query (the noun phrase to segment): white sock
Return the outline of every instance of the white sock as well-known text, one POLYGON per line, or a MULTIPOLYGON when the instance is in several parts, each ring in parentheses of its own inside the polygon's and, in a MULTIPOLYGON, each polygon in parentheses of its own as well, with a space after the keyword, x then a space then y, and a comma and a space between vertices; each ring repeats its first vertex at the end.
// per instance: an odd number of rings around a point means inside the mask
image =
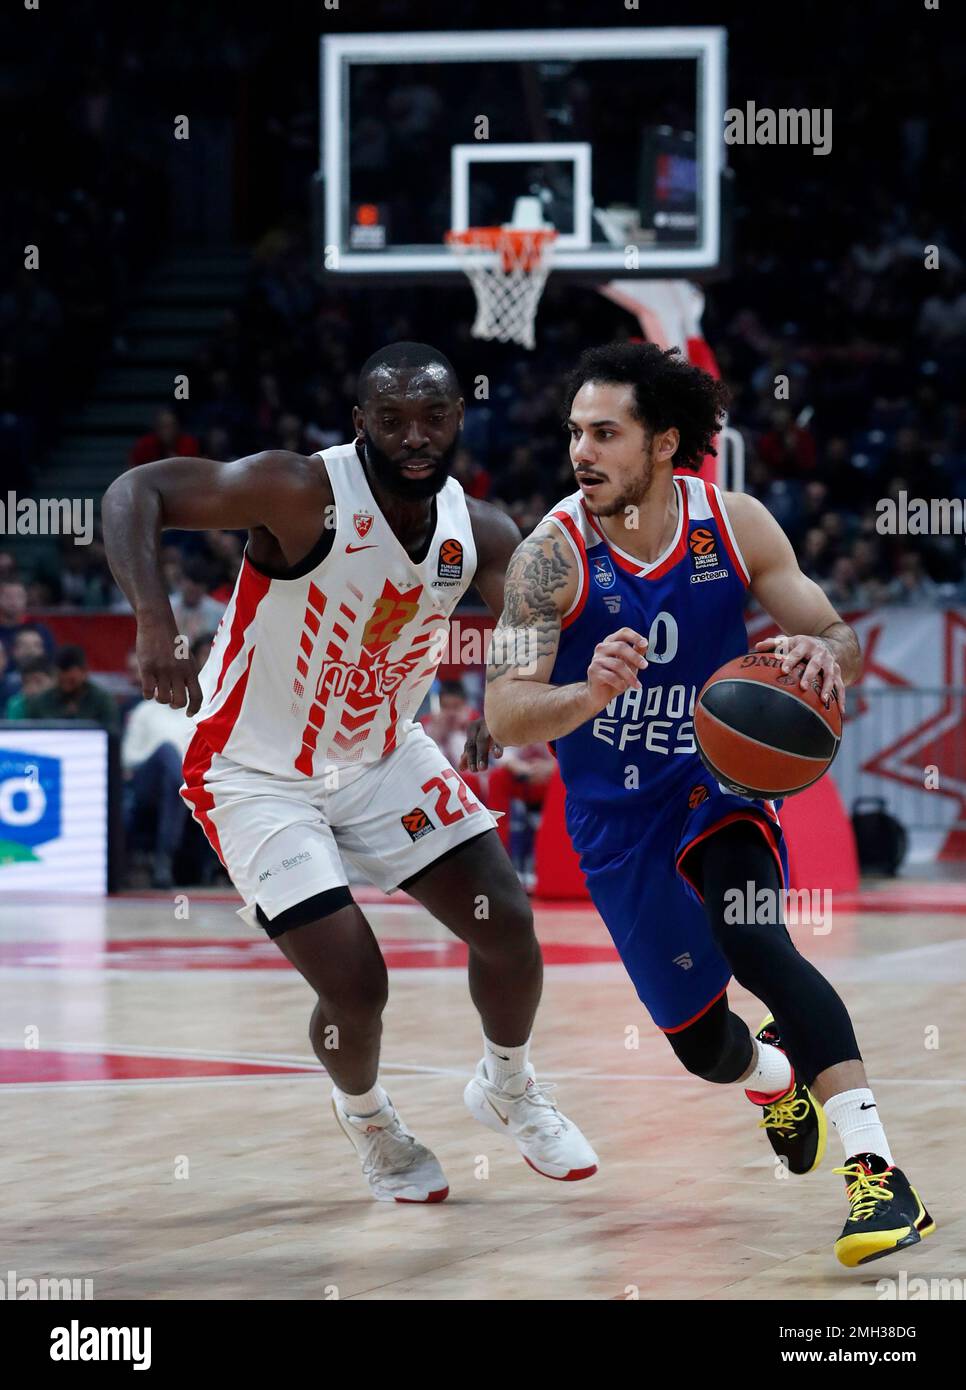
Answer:
POLYGON ((858 1154, 871 1153, 883 1158, 891 1166, 894 1161, 879 1116, 872 1091, 867 1088, 859 1088, 837 1094, 823 1103, 827 1118, 834 1126, 843 1145, 846 1160, 858 1154))
POLYGON ((335 1087, 335 1096, 337 1101, 345 1113, 356 1117, 370 1117, 385 1107, 389 1102, 389 1098, 380 1083, 377 1081, 371 1089, 358 1095, 348 1094, 335 1087))
POLYGON ((484 1034, 484 1060, 487 1077, 493 1084, 502 1087, 508 1078, 524 1070, 527 1065, 529 1049, 531 1039, 516 1047, 501 1046, 488 1040, 484 1034))
POLYGON ((782 1094, 788 1090, 792 1081, 792 1069, 787 1054, 773 1045, 753 1038, 752 1041, 757 1050, 753 1071, 741 1083, 745 1089, 769 1096, 782 1094))

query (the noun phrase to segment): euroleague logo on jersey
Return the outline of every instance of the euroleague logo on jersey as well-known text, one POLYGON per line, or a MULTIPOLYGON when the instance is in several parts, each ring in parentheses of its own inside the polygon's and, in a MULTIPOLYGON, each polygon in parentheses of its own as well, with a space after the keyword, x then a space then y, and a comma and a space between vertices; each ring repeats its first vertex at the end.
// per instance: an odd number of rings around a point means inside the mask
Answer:
POLYGON ((693 557, 696 570, 716 568, 719 562, 715 547, 716 543, 714 535, 708 528, 698 527, 691 531, 689 538, 689 548, 693 557))
POLYGON ((401 816, 401 822, 413 842, 415 842, 436 828, 426 812, 421 808, 417 807, 401 816))
POLYGON ((712 579, 724 578, 728 576, 729 570, 719 568, 720 561, 716 548, 716 539, 712 531, 706 527, 696 527, 690 531, 688 544, 692 557, 695 572, 691 576, 691 583, 697 583, 712 579))
POLYGON ((463 546, 461 540, 450 538, 443 541, 440 547, 438 563, 438 574, 440 578, 452 580, 461 580, 463 572, 463 546))

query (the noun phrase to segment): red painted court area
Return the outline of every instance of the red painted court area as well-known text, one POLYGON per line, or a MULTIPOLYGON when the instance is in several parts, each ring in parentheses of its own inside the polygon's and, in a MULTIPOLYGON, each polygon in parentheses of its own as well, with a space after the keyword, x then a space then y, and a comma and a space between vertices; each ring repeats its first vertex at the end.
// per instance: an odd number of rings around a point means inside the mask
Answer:
MULTIPOLYGON (((288 970, 292 968, 278 949, 269 940, 247 939, 142 938, 110 941, 100 939, 63 942, 0 942, 0 968, 175 971, 188 970, 288 970)), ((389 969, 466 968, 467 948, 459 941, 388 939, 379 940, 389 969)), ((609 942, 591 945, 547 942, 541 947, 546 965, 580 965, 615 962, 620 958, 609 942)))
POLYGON ((0 1085, 51 1083, 104 1082, 260 1076, 315 1072, 316 1067, 163 1055, 148 1055, 113 1052, 49 1049, 0 1048, 0 1085))

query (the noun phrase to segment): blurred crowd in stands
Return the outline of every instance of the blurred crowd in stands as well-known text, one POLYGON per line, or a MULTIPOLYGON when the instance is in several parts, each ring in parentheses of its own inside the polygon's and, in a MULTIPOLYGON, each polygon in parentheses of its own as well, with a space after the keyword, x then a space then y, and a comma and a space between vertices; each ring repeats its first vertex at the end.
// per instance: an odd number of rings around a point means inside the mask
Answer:
MULTIPOLYGON (((227 459, 274 446, 306 453, 346 439, 359 363, 379 344, 406 336, 431 341, 450 353, 467 386, 485 374, 490 397, 471 401, 456 473, 467 489, 510 509, 525 533, 572 483, 560 423, 559 378, 583 346, 639 332, 635 321, 588 289, 552 277, 540 312, 536 353, 477 343, 468 335, 473 303, 468 289, 348 289, 331 275, 322 283, 308 215, 317 105, 316 52, 302 41, 318 31, 317 5, 293 3, 287 27, 176 2, 162 15, 106 0, 77 0, 42 47, 20 34, 18 78, 0 97, 7 120, 11 202, 3 240, 5 266, 16 266, 23 228, 44 252, 39 270, 10 273, 0 284, 0 459, 8 487, 42 482, 44 450, 54 441, 58 411, 83 399, 100 364, 125 352, 124 311, 133 283, 164 244, 167 212, 178 193, 169 129, 159 127, 154 106, 166 84, 204 96, 204 111, 232 118, 236 157, 247 178, 234 229, 254 247, 249 293, 188 371, 193 399, 178 413, 164 408, 129 445, 131 465, 176 453, 227 459), (70 70, 67 100, 41 134, 27 117, 38 91, 70 70), (271 120, 258 133, 238 110, 268 103, 271 120)), ((808 572, 842 605, 963 599, 963 537, 883 537, 875 528, 875 501, 905 490, 910 497, 961 497, 966 491, 966 256, 948 190, 959 177, 947 120, 960 98, 955 56, 932 47, 922 26, 904 22, 895 0, 884 0, 876 25, 848 10, 834 16, 835 52, 862 62, 862 80, 832 158, 816 159, 808 149, 729 147, 736 203, 732 264, 727 275, 709 286, 704 328, 735 398, 730 420, 747 440, 747 485, 785 525, 808 572)), ((830 105, 843 88, 825 62, 832 20, 802 28, 791 69, 753 16, 726 4, 719 18, 729 29, 729 92, 764 106, 830 105)), ((25 574, 31 608, 121 605, 97 543, 85 551, 66 545, 59 573, 25 574)), ((182 565, 213 592, 230 584, 238 545, 181 539, 182 565)), ((416 28, 433 21, 432 6, 373 0, 366 24, 416 28)), ((504 22, 498 4, 467 0, 459 24, 492 27, 504 22)), ((580 21, 576 4, 550 0, 541 21, 550 27, 580 21)), ((701 5, 679 0, 676 23, 704 22, 701 5)))
MULTIPOLYGON (((192 384, 190 403, 162 405, 129 442, 128 467, 175 455, 230 459, 272 447, 309 453, 349 438, 357 368, 376 346, 405 337, 429 341, 448 352, 464 382, 469 410, 454 473, 469 493, 506 508, 525 535, 573 483, 561 421, 560 378, 587 344, 639 334, 637 322, 589 288, 551 275, 541 308, 534 354, 473 340, 470 289, 362 288, 321 276, 308 211, 316 148, 316 6, 295 4, 288 28, 207 16, 179 0, 163 10, 77 0, 42 51, 26 38, 11 47, 18 77, 0 93, 8 160, 8 203, 0 240, 5 268, 23 264, 24 244, 40 248, 39 269, 4 271, 0 283, 0 467, 5 489, 38 489, 63 416, 88 397, 99 369, 131 351, 123 322, 133 286, 166 246, 169 207, 176 194, 169 125, 158 125, 157 108, 182 110, 170 89, 202 94, 205 108, 231 122, 238 167, 245 172, 233 237, 253 248, 247 293, 186 371, 192 384), (47 124, 32 119, 38 94, 56 88, 63 98, 47 124), (481 376, 489 383, 485 400, 471 389, 481 376)), ((806 571, 846 613, 877 604, 966 603, 963 535, 884 535, 877 527, 877 503, 884 498, 963 498, 966 493, 966 256, 948 192, 960 179, 949 131, 961 81, 951 56, 932 57, 915 25, 896 49, 894 0, 885 0, 877 23, 843 9, 834 28, 837 68, 861 65, 862 85, 829 159, 801 150, 729 149, 736 202, 732 261, 726 276, 706 286, 704 331, 732 393, 731 423, 746 440, 746 485, 782 522, 806 571)), ((127 611, 97 539, 87 547, 64 539, 57 563, 20 565, 14 543, 0 549, 0 718, 89 717, 125 733, 131 826, 146 806, 158 806, 153 879, 164 884, 183 825, 183 807, 170 799, 184 730, 162 726, 173 712, 146 711, 133 670, 129 693, 101 691, 79 647, 56 647, 44 612, 127 611)), ((729 91, 764 106, 823 106, 842 94, 827 66, 828 29, 801 26, 792 67, 776 51, 769 28, 737 6, 718 21, 729 25, 729 91)), ((163 568, 179 626, 203 657, 239 571, 243 534, 167 534, 163 568)), ((525 861, 527 820, 544 774, 534 751, 519 750, 505 762, 525 861)), ((431 720, 454 750, 474 711, 465 691, 437 691, 431 720)), ((366 26, 419 27, 418 6, 373 0, 366 26)), ((466 0, 460 22, 490 28, 504 21, 485 0, 466 0)), ((552 26, 586 21, 567 0, 549 0, 540 22, 552 26)), ((706 21, 698 6, 681 0, 675 22, 706 21)))
MULTIPOLYGON (((750 288, 732 314, 720 301, 739 298, 733 283, 708 289, 707 333, 734 398, 730 420, 746 441, 746 486, 775 514, 796 547, 803 569, 842 607, 965 601, 966 587, 963 535, 883 535, 877 503, 886 498, 962 498, 966 493, 966 404, 957 387, 966 375, 966 280, 960 267, 933 274, 897 244, 887 253, 884 239, 875 273, 866 267, 867 247, 845 243, 823 289, 822 311, 842 318, 850 337, 829 343, 824 322, 769 321, 766 286, 757 305, 750 288), (873 337, 864 305, 875 304, 880 331, 873 337)), ((199 389, 188 410, 164 407, 130 448, 130 467, 171 455, 229 459, 275 447, 307 454, 350 438, 356 369, 374 344, 413 336, 445 347, 468 384, 486 375, 490 399, 468 402, 466 424, 453 471, 468 492, 506 508, 525 535, 573 484, 561 420, 560 377, 584 343, 640 333, 633 320, 586 289, 551 284, 539 318, 539 350, 529 358, 469 338, 469 291, 433 295, 454 317, 433 322, 411 302, 412 291, 380 291, 379 302, 398 311, 379 320, 368 292, 317 284, 310 247, 294 232, 277 231, 256 246, 248 298, 187 371, 199 389)), ((243 536, 222 534, 170 537, 164 556, 170 592, 192 617, 191 635, 210 627, 215 605, 228 597, 242 556, 243 536)), ((87 548, 65 541, 59 567, 27 576, 30 608, 124 609, 97 541, 87 548)))

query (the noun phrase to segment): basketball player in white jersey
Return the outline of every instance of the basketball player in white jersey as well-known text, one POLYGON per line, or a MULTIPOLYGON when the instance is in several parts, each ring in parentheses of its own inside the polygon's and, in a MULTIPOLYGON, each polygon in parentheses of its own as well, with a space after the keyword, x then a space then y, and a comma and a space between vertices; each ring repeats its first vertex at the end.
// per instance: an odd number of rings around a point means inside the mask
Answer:
MULTIPOLYGON (((450 613, 472 582, 495 616, 502 611, 506 565, 520 538, 515 524, 495 506, 469 498, 449 473, 463 421, 463 403, 452 366, 441 353, 425 345, 399 342, 372 356, 361 370, 354 440, 309 458, 275 450, 228 463, 178 457, 140 466, 117 478, 103 499, 104 534, 110 565, 138 618, 137 652, 144 695, 195 715, 195 733, 185 758, 183 794, 244 900, 241 917, 265 930, 317 994, 309 1034, 316 1054, 332 1077, 335 1116, 357 1151, 374 1198, 428 1203, 445 1199, 449 1186, 437 1160, 407 1129, 378 1080, 381 1019, 387 996, 387 973, 376 938, 348 888, 347 865, 387 892, 402 887, 469 946, 469 987, 483 1025, 484 1056, 463 1095, 473 1115, 497 1132, 509 1135, 536 1172, 562 1181, 590 1177, 598 1165, 592 1148, 537 1081, 527 1053, 542 982, 542 962, 528 900, 493 827, 496 822, 414 719, 439 665, 450 613), (163 529, 249 529, 241 573, 199 681, 179 638, 162 575, 159 548, 163 529)), ((478 745, 485 766, 488 739, 484 732, 478 745)))

